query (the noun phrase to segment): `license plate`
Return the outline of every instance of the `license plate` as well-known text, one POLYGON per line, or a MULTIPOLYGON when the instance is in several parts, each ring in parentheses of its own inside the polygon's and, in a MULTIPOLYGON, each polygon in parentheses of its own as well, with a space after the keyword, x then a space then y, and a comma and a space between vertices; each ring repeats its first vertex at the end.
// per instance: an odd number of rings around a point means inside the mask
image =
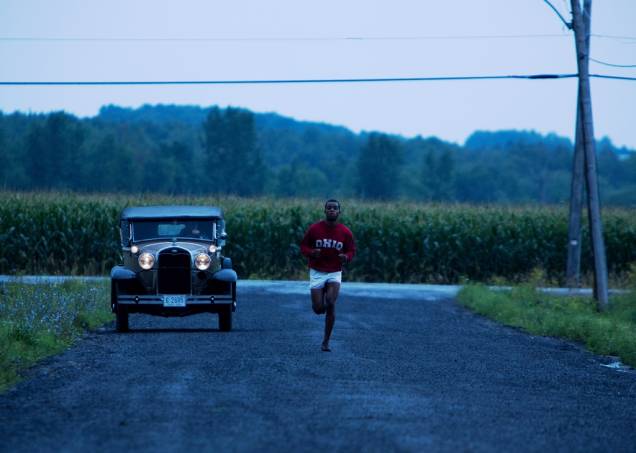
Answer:
POLYGON ((167 295, 163 296, 163 306, 166 307, 185 307, 186 305, 186 296, 182 295, 167 295))

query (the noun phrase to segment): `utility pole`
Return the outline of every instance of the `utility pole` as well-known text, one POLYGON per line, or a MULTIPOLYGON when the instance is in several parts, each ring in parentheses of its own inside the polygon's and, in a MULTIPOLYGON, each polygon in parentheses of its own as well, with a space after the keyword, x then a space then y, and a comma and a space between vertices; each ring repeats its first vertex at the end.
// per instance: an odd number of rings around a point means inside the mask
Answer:
POLYGON ((583 206, 584 186, 584 154, 582 134, 580 106, 577 109, 576 131, 570 197, 566 272, 566 284, 568 288, 580 287, 581 239, 582 241, 581 224, 581 219, 583 206))
MULTIPOLYGON (((587 31, 580 5, 579 0, 571 0, 572 14, 573 18, 572 25, 575 36, 578 72, 578 109, 580 113, 580 120, 576 121, 581 124, 584 154, 585 179, 587 184, 588 217, 592 241, 594 272, 594 295, 599 311, 604 311, 609 305, 607 267, 602 227, 598 186, 592 111, 588 62, 587 31)), ((585 11, 589 19, 591 15, 591 0, 586 0, 587 9, 585 11)))
MULTIPOLYGON (((569 288, 580 287, 581 237, 581 218, 583 206, 584 186, 584 154, 580 96, 577 96, 577 112, 575 138, 569 212, 568 243, 567 250, 566 283, 569 288)), ((584 64, 589 67, 591 10, 591 0, 584 0, 583 21, 585 28, 585 59, 584 64)), ((571 24, 567 24, 570 29, 571 24)))

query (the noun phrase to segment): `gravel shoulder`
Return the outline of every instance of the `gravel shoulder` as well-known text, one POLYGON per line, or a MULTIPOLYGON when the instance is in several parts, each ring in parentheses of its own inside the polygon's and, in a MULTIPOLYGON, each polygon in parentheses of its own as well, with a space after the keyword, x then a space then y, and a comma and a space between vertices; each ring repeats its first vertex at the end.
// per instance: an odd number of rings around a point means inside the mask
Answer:
POLYGON ((343 286, 330 354, 320 352, 323 318, 312 314, 305 284, 282 282, 265 287, 256 283, 239 286, 239 305, 232 333, 218 332, 216 316, 208 315, 171 319, 132 315, 130 334, 117 334, 112 325, 86 335, 75 347, 31 369, 27 379, 0 396, 0 451, 183 451, 187 449, 235 451, 319 450, 490 451, 633 451, 636 439, 636 373, 617 371, 600 365, 608 361, 573 344, 550 338, 532 336, 494 323, 453 303, 452 296, 432 290, 403 294, 390 288, 343 286))

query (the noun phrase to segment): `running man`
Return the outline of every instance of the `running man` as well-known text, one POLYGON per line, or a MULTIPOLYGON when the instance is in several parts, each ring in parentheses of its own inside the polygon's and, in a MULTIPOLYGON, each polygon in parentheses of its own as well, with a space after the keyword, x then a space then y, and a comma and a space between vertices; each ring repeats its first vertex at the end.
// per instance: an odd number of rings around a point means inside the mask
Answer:
POLYGON ((352 232, 344 225, 337 221, 340 214, 340 203, 334 199, 330 199, 324 204, 325 220, 312 224, 306 232, 301 244, 301 253, 308 258, 311 298, 313 311, 317 314, 326 314, 324 334, 321 351, 330 352, 329 342, 335 321, 335 306, 341 284, 342 266, 352 260, 355 254, 355 244, 352 232))

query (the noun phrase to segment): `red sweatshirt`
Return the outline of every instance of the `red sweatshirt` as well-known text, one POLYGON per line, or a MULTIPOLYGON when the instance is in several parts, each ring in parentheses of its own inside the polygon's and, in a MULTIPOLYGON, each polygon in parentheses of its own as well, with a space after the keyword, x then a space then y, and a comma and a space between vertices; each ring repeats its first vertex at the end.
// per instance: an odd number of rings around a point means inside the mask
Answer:
POLYGON ((308 263, 310 268, 323 272, 336 272, 342 270, 342 264, 338 256, 340 254, 345 254, 348 262, 352 260, 355 254, 355 244, 352 232, 347 227, 341 224, 330 225, 324 220, 311 225, 305 234, 300 247, 303 255, 308 258, 308 263), (316 258, 311 258, 311 253, 313 249, 320 249, 320 255, 316 258))

